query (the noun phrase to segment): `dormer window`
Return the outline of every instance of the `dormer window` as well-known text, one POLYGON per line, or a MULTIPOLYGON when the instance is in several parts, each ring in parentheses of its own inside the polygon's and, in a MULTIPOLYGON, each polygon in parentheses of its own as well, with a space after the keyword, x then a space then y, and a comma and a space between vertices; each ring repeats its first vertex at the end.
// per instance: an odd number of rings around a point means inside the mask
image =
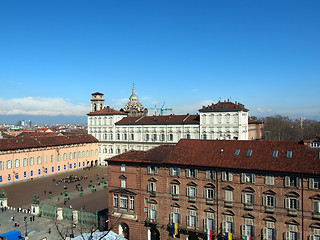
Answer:
POLYGON ((246 154, 246 156, 251 156, 252 154, 252 150, 248 150, 246 154))
POLYGON ((234 155, 235 156, 239 156, 240 152, 240 149, 236 149, 234 155))
POLYGON ((158 168, 155 166, 148 166, 147 168, 148 174, 157 174, 158 172, 158 168))
POLYGON ((273 152, 272 157, 278 157, 278 151, 276 150, 274 151, 273 152))

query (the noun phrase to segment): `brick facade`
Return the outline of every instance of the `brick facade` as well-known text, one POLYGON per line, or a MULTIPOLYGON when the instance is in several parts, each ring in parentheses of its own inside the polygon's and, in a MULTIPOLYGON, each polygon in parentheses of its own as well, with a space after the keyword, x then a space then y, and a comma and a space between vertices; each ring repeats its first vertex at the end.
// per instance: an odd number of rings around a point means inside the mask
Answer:
MULTIPOLYGON (((109 184, 109 209, 113 216, 121 216, 112 219, 117 227, 125 222, 129 228, 129 239, 171 239, 173 216, 176 212, 179 234, 175 238, 184 239, 207 239, 206 230, 208 225, 212 224, 214 239, 225 236, 225 232, 233 232, 233 239, 242 239, 246 236, 251 236, 255 239, 315 239, 319 236, 320 222, 319 203, 320 197, 319 152, 310 150, 293 142, 286 144, 289 149, 293 149, 292 156, 288 155, 287 159, 283 156, 272 156, 274 149, 281 151, 282 142, 257 142, 252 145, 249 140, 240 147, 231 141, 224 141, 225 151, 219 155, 228 155, 228 151, 232 151, 233 155, 238 148, 247 155, 247 148, 244 152, 246 144, 255 152, 250 156, 238 156, 243 158, 242 168, 232 166, 232 162, 237 160, 236 156, 226 165, 227 160, 220 163, 213 156, 209 164, 204 161, 208 149, 206 145, 211 143, 212 151, 217 145, 216 141, 183 140, 184 143, 179 142, 176 147, 162 147, 146 152, 133 151, 108 160, 109 184), (266 156, 262 157, 261 153, 270 147, 268 158, 276 158, 278 166, 268 166, 266 156), (120 206, 120 195, 129 197, 127 209, 120 206), (187 160, 194 151, 204 152, 194 157, 200 162, 187 160), (259 170, 251 166, 251 160, 263 165, 259 170), (175 195, 172 189, 173 185, 179 185, 179 191, 175 195), (285 169, 284 161, 292 161, 291 166, 285 169), (295 156, 302 158, 305 166, 299 166, 299 161, 295 156), (118 195, 118 205, 114 204, 114 194, 118 195), (134 206, 130 206, 130 195, 134 200, 134 206), (313 169, 310 163, 315 164, 313 169), (189 145, 191 149, 185 149, 189 145), (270 171, 274 167, 278 169, 270 171)), ((121 234, 122 228, 116 227, 115 231, 121 234)))

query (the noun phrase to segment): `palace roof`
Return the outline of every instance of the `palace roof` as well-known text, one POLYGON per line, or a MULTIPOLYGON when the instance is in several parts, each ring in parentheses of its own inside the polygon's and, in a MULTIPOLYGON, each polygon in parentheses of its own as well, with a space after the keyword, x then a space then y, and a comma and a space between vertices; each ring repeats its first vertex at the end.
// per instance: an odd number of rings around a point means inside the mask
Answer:
POLYGON ((127 117, 122 119, 115 124, 118 125, 124 125, 128 124, 137 125, 146 125, 150 124, 154 125, 155 124, 161 125, 172 124, 199 124, 199 115, 192 115, 188 114, 184 115, 178 115, 170 114, 172 115, 158 116, 153 116, 133 117, 127 117))
POLYGON ((227 169, 253 171, 277 172, 303 174, 315 174, 320 175, 320 165, 319 152, 311 150, 301 143, 293 141, 267 141, 233 140, 205 140, 181 139, 175 147, 169 146, 160 146, 145 152, 143 151, 130 151, 124 154, 119 155, 107 160, 113 162, 129 162, 136 163, 151 162, 155 164, 176 165, 184 166, 227 169))
POLYGON ((232 111, 240 111, 238 110, 246 111, 250 111, 243 106, 245 105, 235 102, 235 103, 228 101, 224 100, 226 101, 220 102, 220 101, 215 104, 209 105, 207 107, 203 106, 200 110, 199 108, 199 112, 211 112, 232 111))

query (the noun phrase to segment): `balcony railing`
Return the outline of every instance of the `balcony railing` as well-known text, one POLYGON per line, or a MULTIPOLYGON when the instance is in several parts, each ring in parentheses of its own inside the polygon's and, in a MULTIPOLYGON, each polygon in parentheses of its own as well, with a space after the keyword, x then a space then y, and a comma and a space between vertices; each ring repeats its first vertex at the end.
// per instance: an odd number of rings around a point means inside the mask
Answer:
POLYGON ((196 197, 192 196, 189 196, 188 199, 189 202, 194 202, 192 203, 196 202, 196 197))
POLYGON ((288 215, 293 216, 297 216, 297 210, 295 209, 288 209, 288 215))
POLYGON ((312 218, 316 219, 320 219, 320 213, 318 212, 312 212, 312 218))
POLYGON ((224 201, 224 206, 227 207, 232 207, 233 206, 233 202, 231 201, 224 201))
POLYGON ((274 213, 274 207, 272 206, 265 206, 265 212, 268 213, 274 213))
POLYGON ((209 205, 213 205, 214 203, 214 199, 206 199, 206 204, 209 205))
POLYGON ((172 197, 173 200, 179 200, 179 195, 177 195, 173 194, 172 197))
POLYGON ((147 218, 145 221, 146 223, 157 224, 158 224, 158 219, 147 218))
POLYGON ((247 203, 244 204, 244 209, 247 210, 253 210, 253 204, 247 203))

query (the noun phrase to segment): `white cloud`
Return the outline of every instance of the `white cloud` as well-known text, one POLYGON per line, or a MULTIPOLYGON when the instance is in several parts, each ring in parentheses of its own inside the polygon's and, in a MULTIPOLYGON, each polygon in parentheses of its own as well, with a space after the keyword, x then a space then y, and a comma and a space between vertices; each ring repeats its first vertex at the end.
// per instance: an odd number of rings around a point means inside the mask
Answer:
POLYGON ((258 109, 257 107, 257 111, 261 113, 263 113, 272 112, 272 109, 268 108, 270 109, 264 109, 259 107, 258 109))
POLYGON ((15 98, 7 100, 0 98, 0 114, 3 115, 37 115, 56 116, 60 115, 69 116, 84 116, 90 111, 90 107, 86 105, 82 104, 75 105, 66 100, 62 98, 56 98, 34 97, 27 97, 23 98, 15 98))
POLYGON ((205 106, 211 105, 211 104, 215 102, 211 100, 203 100, 203 101, 191 103, 191 104, 180 105, 173 107, 173 112, 176 114, 185 114, 187 113, 194 114, 198 113, 198 110, 205 106))

